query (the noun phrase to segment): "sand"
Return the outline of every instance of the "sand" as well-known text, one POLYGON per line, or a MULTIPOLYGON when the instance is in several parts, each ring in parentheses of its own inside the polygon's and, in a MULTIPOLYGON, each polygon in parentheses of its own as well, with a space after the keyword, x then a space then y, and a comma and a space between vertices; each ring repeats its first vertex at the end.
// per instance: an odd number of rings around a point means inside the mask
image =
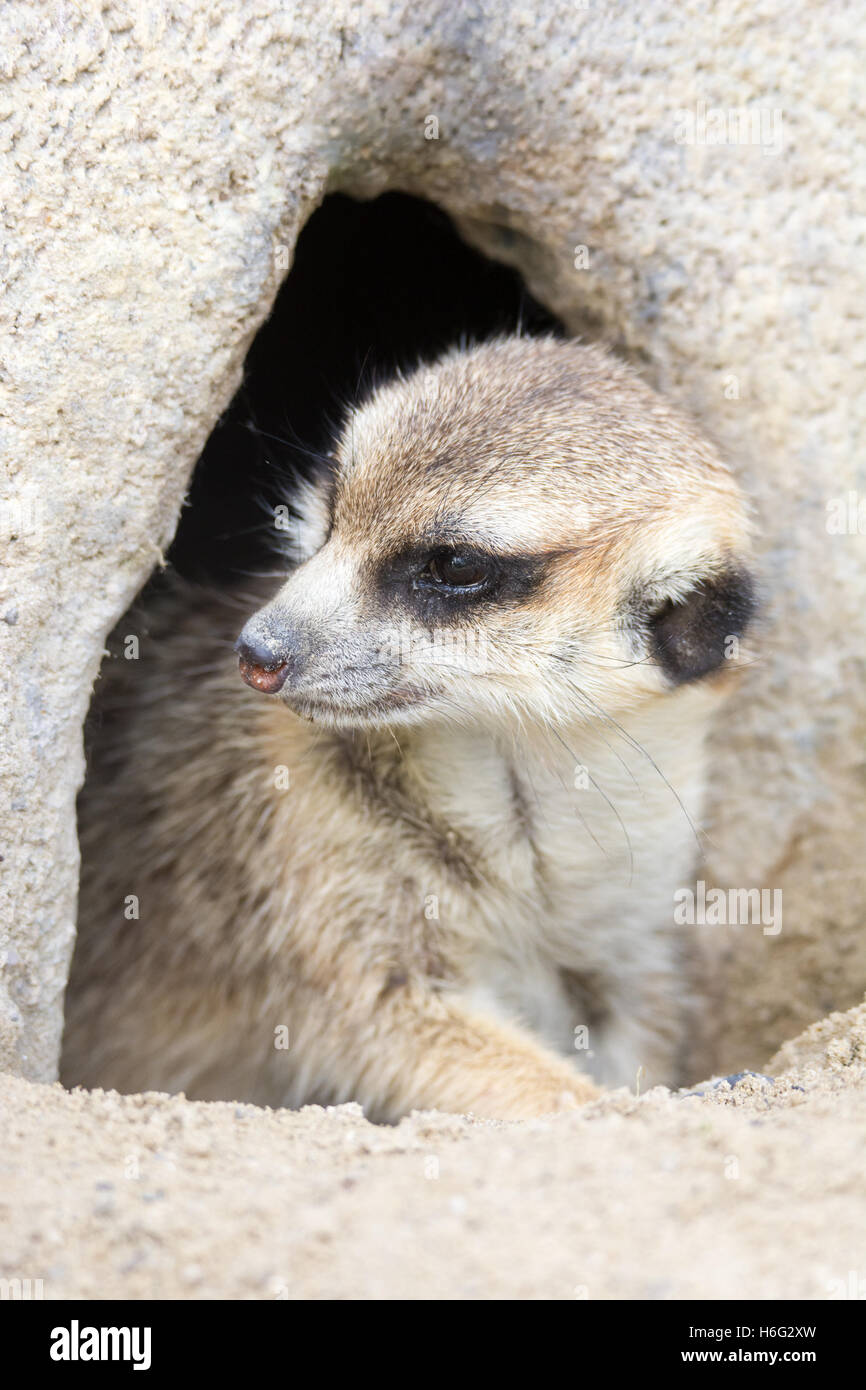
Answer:
POLYGON ((0 1076, 0 1223, 0 1279, 41 1279, 44 1298, 401 1299, 837 1298, 866 1295, 866 1009, 865 1005, 817 1024, 780 1051, 767 1067, 768 1075, 701 1087, 702 1094, 614 1092, 582 1111, 534 1122, 499 1124, 432 1112, 416 1113, 394 1128, 372 1126, 355 1105, 274 1112, 247 1105, 190 1102, 181 1097, 82 1092, 0 1076))

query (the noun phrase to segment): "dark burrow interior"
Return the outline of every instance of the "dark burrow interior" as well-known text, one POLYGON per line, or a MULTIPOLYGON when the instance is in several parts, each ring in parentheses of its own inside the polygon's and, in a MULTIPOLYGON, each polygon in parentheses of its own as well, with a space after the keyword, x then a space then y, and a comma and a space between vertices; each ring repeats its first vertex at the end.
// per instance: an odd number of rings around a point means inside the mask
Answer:
POLYGON ((261 567, 267 551, 267 506, 284 500, 292 478, 310 468, 311 457, 326 450, 347 404, 361 398, 398 367, 410 368, 465 338, 479 340, 520 327, 525 333, 563 332, 560 322, 529 294, 518 272, 479 253, 461 240, 448 216, 432 203, 394 191, 365 202, 334 193, 311 215, 297 242, 294 260, 268 319, 257 334, 246 359, 242 385, 214 429, 199 460, 169 558, 179 573, 195 581, 224 584, 261 567))

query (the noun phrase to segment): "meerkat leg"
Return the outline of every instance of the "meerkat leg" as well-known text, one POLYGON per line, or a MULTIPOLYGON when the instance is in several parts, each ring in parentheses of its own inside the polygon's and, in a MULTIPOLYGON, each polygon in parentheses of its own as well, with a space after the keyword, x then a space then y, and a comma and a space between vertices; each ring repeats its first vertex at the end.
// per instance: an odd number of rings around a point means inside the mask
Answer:
POLYGON ((601 1026, 596 1039, 593 1072, 601 1084, 608 1087, 627 1086, 633 1089, 645 1089, 662 1081, 670 1081, 668 1059, 661 1048, 653 1030, 631 1015, 623 1012, 601 1026))
MULTIPOLYGON (((63 1074, 65 1085, 103 1085, 125 1092, 154 1089, 185 1092, 190 1099, 243 1100, 274 1107, 358 1101, 374 1121, 395 1121, 413 1109, 435 1109, 505 1119, 532 1117, 586 1103, 599 1094, 593 1082, 519 1028, 500 1023, 422 985, 393 985, 349 997, 331 977, 316 986, 287 980, 281 989, 270 979, 259 989, 250 982, 227 998, 216 988, 170 985, 143 989, 140 976, 133 990, 73 1011, 68 1022, 63 1074)), ((361 965, 343 981, 364 980, 361 965)))
MULTIPOLYGON (((297 999, 301 1020, 299 1033, 293 1044, 297 1071, 289 1065, 293 1080, 276 1103, 298 1103, 298 1088, 340 1100, 358 1100, 375 1120, 396 1120, 413 1109, 436 1109, 461 1113, 470 1112, 485 1118, 522 1119, 574 1107, 595 1099, 599 1093, 591 1080, 517 1028, 469 1011, 459 1000, 421 988, 402 986, 388 991, 367 1012, 351 1006, 341 1011, 332 1000, 297 999)), ((279 1058, 270 1072, 276 1090, 279 1086, 279 1058)))
POLYGON ((658 1084, 672 1086, 679 1084, 682 1061, 681 1053, 686 1022, 685 1005, 677 996, 682 994, 683 982, 681 977, 672 975, 662 984, 657 980, 642 991, 639 986, 624 991, 612 985, 606 1001, 605 1017, 595 1030, 593 1076, 605 1087, 627 1086, 641 1091, 658 1084))

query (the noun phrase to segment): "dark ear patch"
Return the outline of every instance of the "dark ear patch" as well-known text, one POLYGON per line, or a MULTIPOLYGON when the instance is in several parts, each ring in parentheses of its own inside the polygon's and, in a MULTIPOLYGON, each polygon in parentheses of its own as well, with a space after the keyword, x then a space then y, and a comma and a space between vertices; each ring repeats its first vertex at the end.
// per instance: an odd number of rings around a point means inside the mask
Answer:
POLYGON ((718 576, 703 581, 682 600, 668 601, 649 620, 653 652, 660 667, 675 685, 696 680, 720 668, 729 655, 727 640, 743 634, 755 610, 754 586, 750 574, 741 570, 729 570, 718 576))

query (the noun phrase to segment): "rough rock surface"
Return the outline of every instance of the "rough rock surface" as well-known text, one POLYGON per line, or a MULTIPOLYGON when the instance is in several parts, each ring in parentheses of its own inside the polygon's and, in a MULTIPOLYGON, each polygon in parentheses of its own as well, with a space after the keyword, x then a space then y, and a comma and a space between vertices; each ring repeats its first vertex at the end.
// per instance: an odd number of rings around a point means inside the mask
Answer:
POLYGON ((75 1091, 0 1076, 0 1224, 0 1276, 42 1297, 227 1299, 490 1298, 589 1299, 634 1298, 832 1299, 865 1297, 862 1137, 866 1116, 866 1005, 813 1028, 785 1050, 790 1070, 773 1081, 758 1076, 697 1088, 704 1093, 677 1097, 660 1088, 638 1099, 621 1090, 582 1111, 547 1120, 500 1125, 432 1112, 415 1114, 395 1128, 374 1128, 354 1105, 278 1112, 150 1094, 132 1097, 75 1091))
MULTIPOLYGON (((783 889, 783 932, 706 930, 720 1026, 707 1058, 724 1069, 755 1062, 806 1022, 859 998, 866 980, 864 817, 863 536, 827 532, 827 503, 861 487, 864 343, 863 25, 831 0, 794 11, 780 0, 575 5, 574 0, 440 2, 216 0, 204 5, 6 2, 0 13, 0 280, 0 457, 2 461, 0 635, 4 732, 0 749, 0 1064, 36 1080, 53 1077, 75 906, 74 797, 83 772, 80 730, 104 638, 168 543, 195 457, 238 383, 244 352, 270 306, 299 227, 328 188, 367 196, 395 187, 438 201, 477 244, 521 267, 535 293, 573 326, 608 340, 704 422, 752 493, 769 602, 760 658, 718 730, 706 878, 726 885, 783 889), (756 113, 758 138, 720 144, 706 109, 756 113)), ((68 1100, 46 1091, 44 1105, 136 1116, 135 1102, 68 1100)), ((289 1146, 309 1118, 264 1120, 289 1146)), ((494 1149, 497 1137, 457 1125, 460 1141, 494 1149)), ((172 1102, 141 1103, 161 1127, 172 1124, 172 1102)), ((566 1261, 558 1276, 566 1285, 596 1278, 566 1261)), ((795 1107, 779 1118, 794 1139, 806 1112, 795 1107)), ((357 1123, 342 1116, 315 1121, 334 1136, 357 1123)), ((722 1149, 730 1116, 713 1108, 706 1123, 718 1124, 722 1149)), ((519 1143, 545 1148, 529 1131, 519 1143)))

